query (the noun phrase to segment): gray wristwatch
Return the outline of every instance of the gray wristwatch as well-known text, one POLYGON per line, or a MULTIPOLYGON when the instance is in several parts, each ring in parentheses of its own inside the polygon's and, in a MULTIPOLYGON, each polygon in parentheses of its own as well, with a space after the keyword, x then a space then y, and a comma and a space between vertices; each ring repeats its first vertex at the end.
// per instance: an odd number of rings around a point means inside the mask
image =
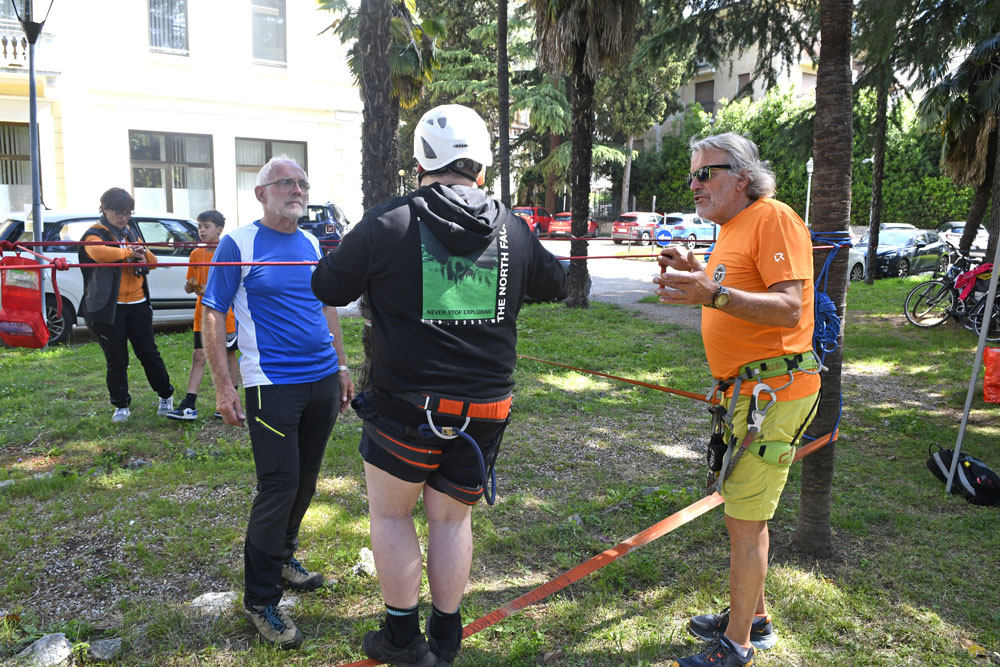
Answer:
POLYGON ((728 289, 720 283, 710 303, 704 305, 707 307, 717 309, 723 308, 729 304, 731 299, 730 293, 728 289))

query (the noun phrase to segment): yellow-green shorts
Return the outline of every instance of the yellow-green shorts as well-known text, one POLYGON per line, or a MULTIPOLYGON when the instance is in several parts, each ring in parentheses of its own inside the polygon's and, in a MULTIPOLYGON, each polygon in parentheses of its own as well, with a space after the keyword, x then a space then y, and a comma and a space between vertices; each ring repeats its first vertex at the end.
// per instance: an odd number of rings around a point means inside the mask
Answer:
MULTIPOLYGON (((772 518, 783 490, 794 455, 798 437, 805 431, 815 414, 817 393, 803 398, 779 402, 767 409, 762 428, 722 485, 721 494, 725 500, 725 514, 736 519, 755 521, 765 521, 772 518)), ((747 432, 747 418, 750 396, 744 395, 738 398, 733 420, 736 442, 741 444, 747 432)), ((729 398, 722 403, 728 408, 729 398)), ((766 393, 761 396, 766 401, 766 393)))

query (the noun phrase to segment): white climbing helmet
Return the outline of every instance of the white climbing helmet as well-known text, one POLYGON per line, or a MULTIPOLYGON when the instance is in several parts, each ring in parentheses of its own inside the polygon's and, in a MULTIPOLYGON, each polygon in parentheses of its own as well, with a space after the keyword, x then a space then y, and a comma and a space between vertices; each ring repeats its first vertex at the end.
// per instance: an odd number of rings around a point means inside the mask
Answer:
POLYGON ((473 109, 460 105, 449 104, 436 107, 424 114, 414 130, 414 156, 422 168, 427 172, 442 170, 457 160, 467 158, 484 166, 490 166, 493 162, 489 130, 483 120, 473 109))

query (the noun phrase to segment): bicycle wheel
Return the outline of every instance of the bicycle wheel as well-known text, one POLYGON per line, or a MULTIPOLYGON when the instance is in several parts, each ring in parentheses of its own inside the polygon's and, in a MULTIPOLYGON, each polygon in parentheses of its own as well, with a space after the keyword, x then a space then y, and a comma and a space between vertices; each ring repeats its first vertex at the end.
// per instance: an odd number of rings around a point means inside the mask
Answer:
POLYGON ((955 304, 955 295, 953 290, 944 282, 937 280, 922 282, 914 288, 905 299, 904 312, 908 321, 918 327, 927 328, 938 326, 946 321, 955 304))
MULTIPOLYGON (((992 341, 1000 340, 1000 302, 995 301, 992 314, 989 323, 989 328, 985 340, 992 341)), ((983 320, 983 316, 985 311, 985 298, 973 311, 969 313, 968 318, 974 332, 978 337, 981 333, 983 320)))

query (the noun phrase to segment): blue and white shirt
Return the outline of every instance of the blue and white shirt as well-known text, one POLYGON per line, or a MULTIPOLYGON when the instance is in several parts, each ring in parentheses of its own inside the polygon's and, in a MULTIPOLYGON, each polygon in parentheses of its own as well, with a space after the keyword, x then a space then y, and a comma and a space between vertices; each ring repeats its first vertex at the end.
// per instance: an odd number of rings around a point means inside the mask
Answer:
MULTIPOLYGON (((231 306, 237 322, 241 355, 240 370, 245 387, 304 383, 316 381, 338 371, 338 359, 321 302, 316 299, 310 286, 313 265, 279 266, 211 266, 202 304, 225 314, 231 306)), ((221 239, 213 258, 213 262, 270 262, 319 260, 322 255, 316 238, 299 230, 291 234, 279 232, 262 225, 259 220, 250 225, 235 229, 221 239)))

